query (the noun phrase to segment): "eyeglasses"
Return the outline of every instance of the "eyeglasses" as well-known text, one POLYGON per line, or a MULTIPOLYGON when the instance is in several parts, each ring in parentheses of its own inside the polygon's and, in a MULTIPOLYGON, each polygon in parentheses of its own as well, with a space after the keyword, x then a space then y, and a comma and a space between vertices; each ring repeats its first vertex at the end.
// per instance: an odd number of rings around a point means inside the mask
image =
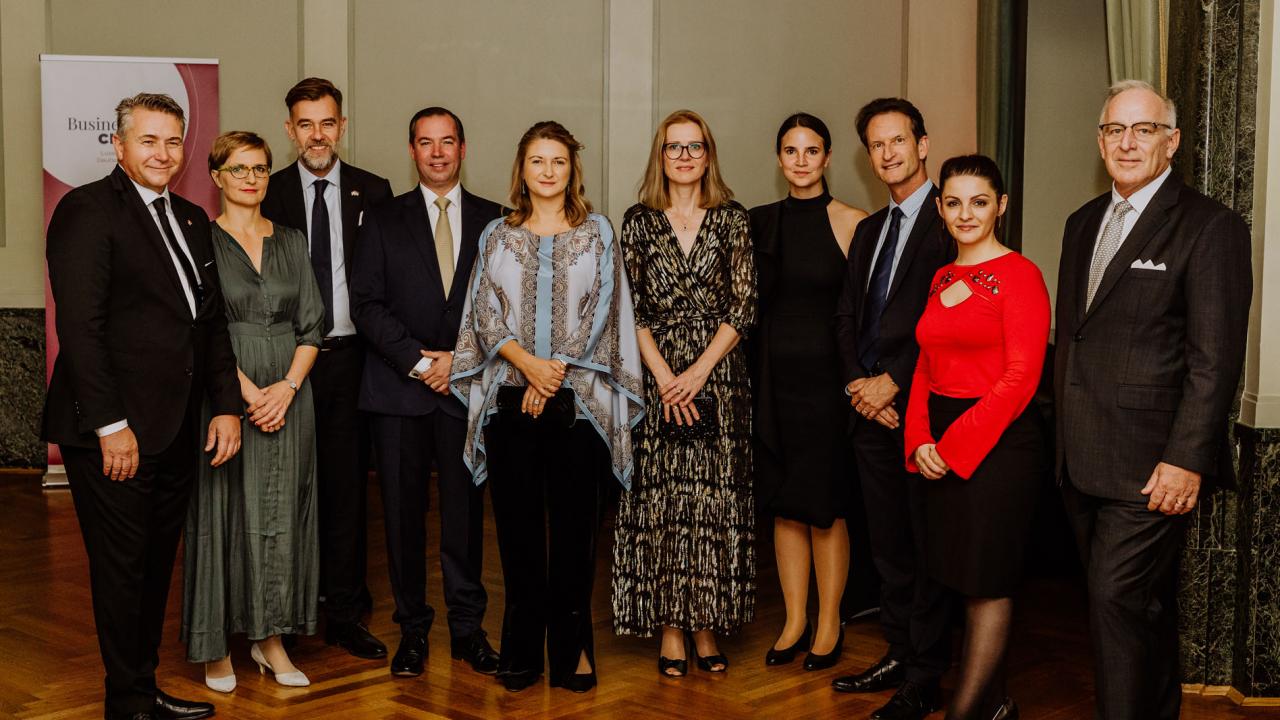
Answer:
POLYGON ((706 152, 706 144, 702 142, 693 142, 688 144, 670 143, 664 144, 663 148, 666 159, 677 160, 687 151, 690 159, 698 159, 704 156, 706 152))
POLYGON ((1172 130, 1172 126, 1163 123, 1151 122, 1140 122, 1130 125, 1126 125, 1119 123, 1105 123, 1098 126, 1100 133, 1105 141, 1109 143, 1118 143, 1127 131, 1131 129, 1136 139, 1143 142, 1153 140, 1161 129, 1172 130))
POLYGON ((270 174, 270 166, 258 164, 251 167, 243 165, 224 166, 218 171, 225 171, 230 173, 235 179, 244 179, 248 177, 250 170, 258 178, 267 178, 270 174))

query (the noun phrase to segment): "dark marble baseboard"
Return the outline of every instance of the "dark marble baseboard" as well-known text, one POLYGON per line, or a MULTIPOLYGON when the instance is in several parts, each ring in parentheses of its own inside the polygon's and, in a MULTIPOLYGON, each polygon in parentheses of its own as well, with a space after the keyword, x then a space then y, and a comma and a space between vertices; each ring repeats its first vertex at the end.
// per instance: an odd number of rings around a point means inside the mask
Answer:
POLYGON ((45 390, 45 314, 43 309, 0 309, 0 468, 29 467, 44 467, 47 459, 47 445, 39 439, 39 426, 45 390))
POLYGON ((1232 686, 1247 697, 1280 697, 1280 428, 1259 429, 1237 426, 1237 435, 1240 441, 1240 507, 1237 544, 1239 577, 1236 586, 1232 686))

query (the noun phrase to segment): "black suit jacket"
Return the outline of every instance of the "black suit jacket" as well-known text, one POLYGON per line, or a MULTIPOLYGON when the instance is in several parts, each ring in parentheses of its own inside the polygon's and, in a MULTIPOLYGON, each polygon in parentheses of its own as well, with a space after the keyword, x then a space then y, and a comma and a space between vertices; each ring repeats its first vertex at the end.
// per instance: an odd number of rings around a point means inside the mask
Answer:
MULTIPOLYGON (((939 191, 935 185, 930 191, 913 225, 891 283, 887 303, 880 320, 880 359, 875 368, 863 368, 859 359, 859 334, 877 241, 889 215, 889 208, 885 207, 860 222, 856 229, 849 254, 847 272, 836 314, 836 332, 846 382, 887 372, 900 389, 895 399, 900 411, 904 409, 919 352, 914 331, 928 299, 929 287, 936 270, 955 258, 955 246, 936 208, 939 191)), ((861 416, 850 413, 855 421, 861 416)))
MULTIPOLYGON (((339 165, 345 273, 350 284, 353 273, 353 260, 360 223, 369 210, 389 200, 392 196, 391 184, 384 178, 344 162, 339 165)), ((273 222, 297 229, 309 237, 310 219, 307 214, 300 171, 296 161, 272 174, 267 193, 261 205, 262 214, 273 222)))
POLYGON ((1061 479, 1064 469, 1075 488, 1095 496, 1132 501, 1143 500, 1139 493, 1160 461, 1200 473, 1208 480, 1231 486, 1236 482, 1226 441, 1227 415, 1240 381, 1252 290, 1250 233, 1240 215, 1169 176, 1155 194, 1105 272, 1090 309, 1085 308, 1089 268, 1102 219, 1111 200, 1110 192, 1089 202, 1067 218, 1057 291, 1054 377, 1057 437, 1056 466, 1061 479), (1164 269, 1137 268, 1133 264, 1147 261, 1164 269))
POLYGON ((56 310, 56 330, 60 346, 44 407, 42 435, 45 440, 72 447, 98 448, 95 429, 125 418, 144 455, 160 453, 171 444, 191 406, 192 393, 207 392, 214 414, 242 414, 242 402, 212 250, 209 219, 201 208, 170 192, 172 207, 206 292, 193 318, 165 240, 129 177, 118 166, 109 176, 70 191, 54 209, 47 235, 47 262, 56 310))
POLYGON ((359 403, 361 410, 390 415, 426 415, 439 408, 456 417, 465 418, 465 407, 456 398, 435 393, 408 374, 421 359, 420 350, 451 351, 455 346, 480 236, 487 223, 503 215, 503 206, 462 190, 460 208, 462 221, 460 247, 451 288, 446 299, 425 200, 418 185, 367 215, 361 229, 351 287, 353 317, 359 332, 369 343, 359 403))

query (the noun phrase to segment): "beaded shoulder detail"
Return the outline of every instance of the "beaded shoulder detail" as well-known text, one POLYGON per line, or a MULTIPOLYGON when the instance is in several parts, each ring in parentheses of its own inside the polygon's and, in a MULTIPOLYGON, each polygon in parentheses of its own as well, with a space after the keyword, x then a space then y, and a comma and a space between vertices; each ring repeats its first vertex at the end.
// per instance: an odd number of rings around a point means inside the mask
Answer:
POLYGON ((950 286, 958 279, 963 279, 971 282, 973 286, 986 290, 991 296, 999 295, 1001 282, 998 276, 989 271, 978 268, 962 268, 952 266, 931 286, 929 293, 930 297, 950 286))

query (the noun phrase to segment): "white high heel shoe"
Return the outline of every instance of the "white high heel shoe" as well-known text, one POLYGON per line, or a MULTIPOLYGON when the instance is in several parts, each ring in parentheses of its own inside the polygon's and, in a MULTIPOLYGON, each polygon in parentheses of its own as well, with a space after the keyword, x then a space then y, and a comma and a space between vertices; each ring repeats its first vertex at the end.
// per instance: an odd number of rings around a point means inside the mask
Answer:
POLYGON ((282 686, 293 687, 306 687, 310 685, 309 679, 300 671, 296 671, 284 673, 277 673, 263 655, 257 643, 252 643, 251 648, 251 657, 258 666, 260 673, 264 674, 268 670, 272 671, 275 681, 282 686))
POLYGON ((209 667, 210 663, 205 663, 205 683, 208 688, 221 693, 230 693, 234 691, 237 685, 237 680, 234 671, 230 675, 222 677, 211 677, 209 674, 209 667))

